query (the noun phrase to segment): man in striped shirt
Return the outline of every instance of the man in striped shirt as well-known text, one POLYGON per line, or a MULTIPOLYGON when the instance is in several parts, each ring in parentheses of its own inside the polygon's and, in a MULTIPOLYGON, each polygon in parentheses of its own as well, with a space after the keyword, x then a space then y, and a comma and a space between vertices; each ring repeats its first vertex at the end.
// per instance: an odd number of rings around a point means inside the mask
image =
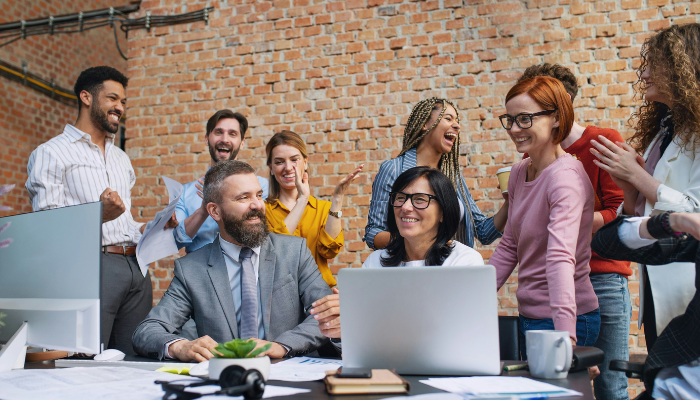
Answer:
MULTIPOLYGON (((150 274, 142 275, 135 254, 136 247, 146 224, 138 223, 132 218, 130 192, 135 182, 135 174, 128 156, 114 142, 125 107, 125 89, 128 79, 114 68, 103 66, 87 69, 80 74, 74 88, 78 97, 79 115, 75 125, 66 124, 63 133, 44 143, 32 152, 27 165, 28 179, 25 185, 30 197, 34 211, 51 209, 99 201, 103 202, 101 281, 101 341, 106 348, 115 348, 127 354, 135 354, 130 338, 137 325, 146 317, 152 306, 153 297, 150 274)), ((177 226, 177 221, 171 219, 166 227, 177 226)), ((70 227, 66 227, 66 234, 70 233, 70 227)))

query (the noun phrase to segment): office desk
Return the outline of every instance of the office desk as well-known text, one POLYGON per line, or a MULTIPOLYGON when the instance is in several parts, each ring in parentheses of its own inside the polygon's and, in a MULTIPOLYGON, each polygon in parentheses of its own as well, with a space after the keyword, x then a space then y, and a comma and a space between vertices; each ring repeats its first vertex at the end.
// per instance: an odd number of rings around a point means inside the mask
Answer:
MULTIPOLYGON (((292 396, 288 396, 280 397, 281 400, 287 399, 292 400, 302 399, 309 400, 324 400, 328 399, 351 400, 360 399, 364 400, 371 399, 381 399, 400 395, 352 395, 332 396, 327 394, 323 381, 303 382, 290 382, 269 380, 268 384, 272 385, 310 389, 311 393, 305 393, 292 396)), ((569 374, 568 378, 563 380, 550 380, 538 379, 538 380, 574 390, 582 393, 583 397, 563 397, 560 399, 593 400, 592 386, 586 370, 580 372, 569 374)), ((416 395, 434 393, 446 393, 444 392, 419 382, 420 380, 430 378, 426 376, 412 376, 404 375, 403 378, 410 382, 411 388, 409 395, 416 395)), ((54 363, 50 361, 39 363, 26 363, 24 368, 31 369, 49 369, 54 368, 54 363)), ((519 376, 530 377, 529 372, 524 370, 518 371, 503 372, 501 376, 519 376)), ((147 358, 136 356, 131 356, 124 359, 128 361, 154 361, 147 358)), ((513 364, 519 362, 504 362, 507 364, 513 364)), ((272 362, 279 362, 279 359, 272 362)))

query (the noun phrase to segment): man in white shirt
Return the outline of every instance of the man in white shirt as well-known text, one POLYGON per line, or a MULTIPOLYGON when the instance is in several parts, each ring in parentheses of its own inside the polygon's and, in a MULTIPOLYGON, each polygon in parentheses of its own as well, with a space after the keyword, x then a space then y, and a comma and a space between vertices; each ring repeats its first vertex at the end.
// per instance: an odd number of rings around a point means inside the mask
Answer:
MULTIPOLYGON (((127 354, 134 354, 131 342, 131 336, 137 325, 145 318, 152 306, 153 297, 150 274, 142 275, 135 254, 136 247, 146 224, 138 223, 132 218, 130 192, 135 182, 135 174, 127 154, 114 143, 120 120, 125 111, 127 78, 114 68, 102 66, 85 69, 78 77, 74 89, 78 98, 79 114, 75 125, 66 124, 63 133, 44 143, 32 152, 27 165, 28 179, 25 186, 29 194, 34 211, 51 209, 99 201, 103 202, 101 278, 101 341, 105 348, 115 348, 127 354)), ((178 222, 172 219, 165 227, 174 227, 178 222)), ((66 227, 66 234, 70 234, 70 227, 66 227)))

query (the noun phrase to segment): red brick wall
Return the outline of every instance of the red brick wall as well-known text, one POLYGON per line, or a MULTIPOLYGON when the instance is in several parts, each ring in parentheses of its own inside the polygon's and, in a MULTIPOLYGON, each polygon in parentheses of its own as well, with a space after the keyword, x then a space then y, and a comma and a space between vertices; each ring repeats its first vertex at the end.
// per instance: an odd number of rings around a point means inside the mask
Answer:
MULTIPOLYGON (((0 184, 15 184, 16 188, 1 200, 0 204, 14 207, 12 212, 0 212, 0 216, 28 212, 32 210, 24 184, 27 178, 26 167, 29 156, 38 145, 61 133, 66 123, 73 123, 77 117, 77 109, 52 99, 46 95, 0 76, 0 165, 0 184)), ((32 36, 0 48, 0 59, 20 68, 22 61, 27 62, 28 71, 48 81, 53 78, 55 84, 71 90, 80 72, 88 67, 100 65, 110 65, 126 73, 126 61, 118 54, 111 29, 106 27, 80 33, 32 36)), ((0 23, 39 18, 121 6, 130 4, 129 0, 108 1, 104 0, 81 0, 71 1, 49 0, 5 1, 0 8, 0 23)), ((120 45, 124 52, 127 44, 124 34, 120 31, 120 45)))

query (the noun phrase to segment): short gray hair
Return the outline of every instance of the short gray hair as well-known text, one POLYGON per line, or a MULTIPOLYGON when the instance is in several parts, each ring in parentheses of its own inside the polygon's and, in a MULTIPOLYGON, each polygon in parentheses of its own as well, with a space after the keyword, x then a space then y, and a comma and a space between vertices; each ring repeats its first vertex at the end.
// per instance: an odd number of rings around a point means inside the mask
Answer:
POLYGON ((204 178, 203 197, 204 203, 210 203, 221 204, 223 193, 223 181, 228 177, 232 175, 245 174, 252 174, 256 173, 252 166, 242 161, 231 160, 229 161, 222 161, 215 164, 208 170, 204 178))

